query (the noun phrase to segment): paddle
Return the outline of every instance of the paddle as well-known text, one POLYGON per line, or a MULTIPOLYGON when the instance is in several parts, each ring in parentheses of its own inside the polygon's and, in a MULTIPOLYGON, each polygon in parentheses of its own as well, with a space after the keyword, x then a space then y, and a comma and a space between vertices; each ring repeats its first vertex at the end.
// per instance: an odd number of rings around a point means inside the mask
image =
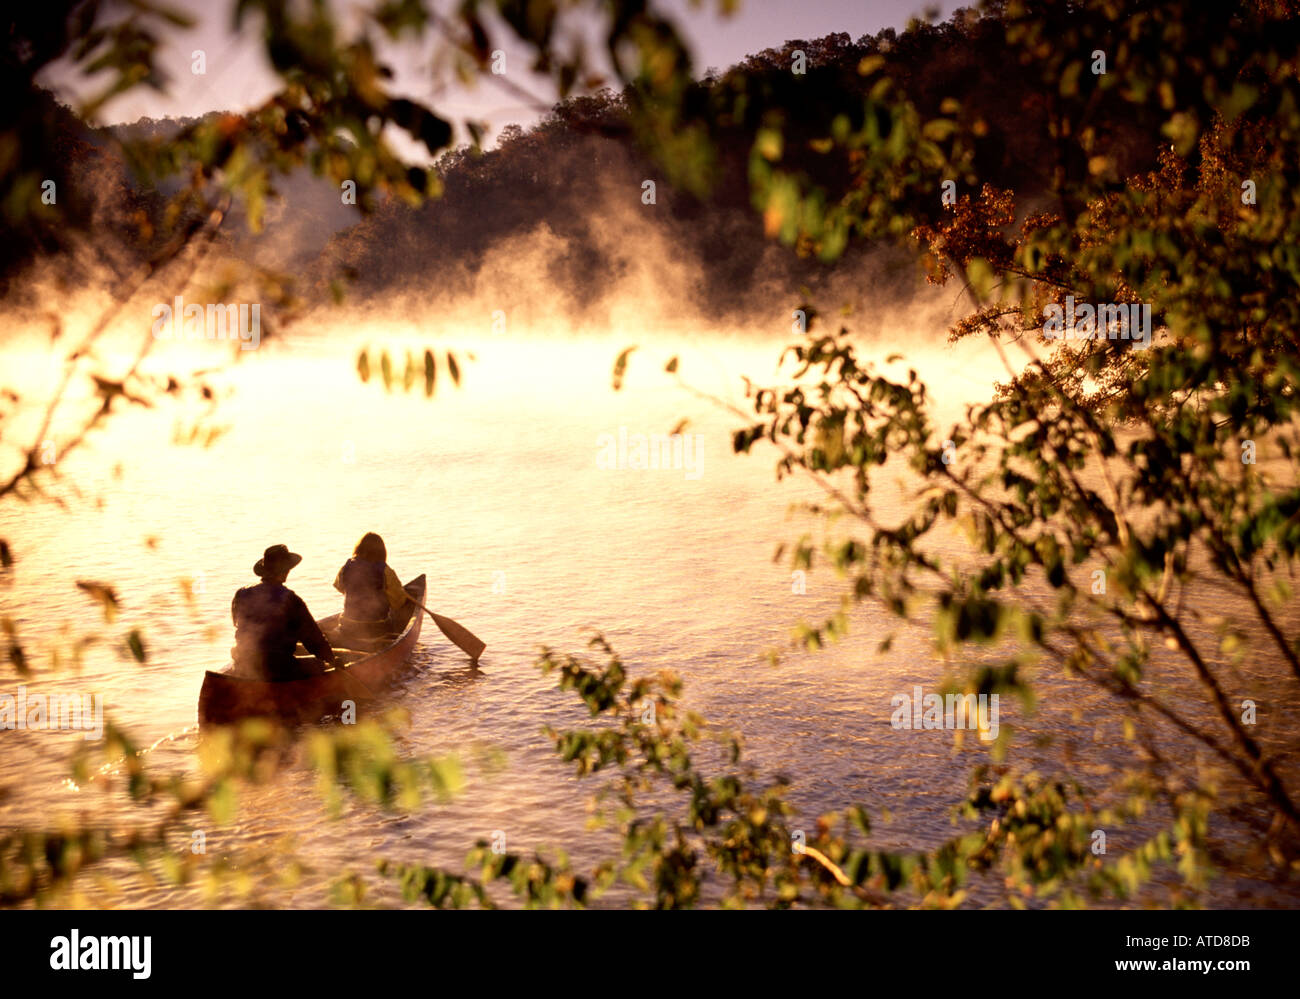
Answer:
MULTIPOLYGON (((328 668, 319 675, 326 676, 332 673, 336 673, 343 678, 344 687, 348 689, 351 697, 361 699, 372 699, 377 695, 362 681, 346 669, 347 663, 339 655, 340 651, 345 654, 354 651, 335 647, 335 666, 328 668)), ((317 657, 311 656, 312 661, 319 661, 317 657)), ((302 661, 309 657, 297 657, 302 661)))
POLYGON ((350 692, 352 697, 360 699, 372 699, 376 696, 369 687, 348 671, 341 663, 331 671, 344 677, 344 685, 351 688, 350 692))
POLYGON ((476 664, 482 653, 486 648, 486 644, 461 625, 449 618, 436 614, 407 594, 407 599, 418 608, 428 613, 445 636, 469 656, 472 662, 476 664))

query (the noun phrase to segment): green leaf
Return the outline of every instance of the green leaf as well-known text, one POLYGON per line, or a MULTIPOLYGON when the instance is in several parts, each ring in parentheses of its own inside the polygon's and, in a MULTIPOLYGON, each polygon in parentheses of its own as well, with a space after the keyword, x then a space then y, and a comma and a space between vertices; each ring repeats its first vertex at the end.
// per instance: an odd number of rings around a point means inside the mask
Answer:
POLYGON ((927 122, 922 129, 923 137, 934 142, 941 142, 947 139, 956 131, 957 125, 951 120, 943 118, 937 118, 927 122))
POLYGON ((623 350, 617 357, 614 365, 612 379, 612 389, 617 392, 621 390, 627 367, 629 355, 638 347, 634 345, 623 350))
POLYGON ((213 789, 207 800, 208 811, 214 822, 219 825, 223 825, 233 821, 236 813, 236 795, 233 782, 227 778, 219 781, 213 789))
POLYGON ((993 266, 982 257, 975 257, 966 266, 966 278, 970 283, 971 291, 974 295, 977 302, 984 302, 993 288, 993 266))
POLYGON ((754 143, 754 149, 761 156, 770 161, 780 160, 783 150, 783 137, 780 131, 772 128, 762 128, 757 132, 754 143))

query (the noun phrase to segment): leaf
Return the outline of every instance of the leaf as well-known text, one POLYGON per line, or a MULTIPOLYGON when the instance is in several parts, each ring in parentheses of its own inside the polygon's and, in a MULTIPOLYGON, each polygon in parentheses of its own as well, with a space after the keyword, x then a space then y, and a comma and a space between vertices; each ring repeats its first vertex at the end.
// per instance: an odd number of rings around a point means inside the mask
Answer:
POLYGON ((357 369, 360 378, 363 383, 367 383, 371 374, 370 364, 367 351, 364 349, 358 354, 357 369))
POLYGON ((392 361, 386 349, 381 356, 381 373, 386 391, 390 391, 393 379, 392 361))
POLYGON ((430 153, 436 153, 451 142, 452 134, 451 125, 424 107, 408 99, 398 98, 389 102, 387 109, 388 118, 397 125, 422 142, 430 153))
POLYGON ((665 367, 665 372, 670 373, 675 373, 678 369, 678 356, 673 356, 667 363, 665 367))
POLYGON ((1079 77, 1083 68, 1083 63, 1077 60, 1067 65, 1060 78, 1059 91, 1062 97, 1073 97, 1077 95, 1079 90, 1079 77))
POLYGON ((406 354, 406 361, 403 376, 403 391, 409 393, 411 387, 414 383, 417 376, 417 368, 413 357, 409 350, 406 354))
POLYGON ((233 782, 229 779, 221 779, 214 787, 206 802, 209 813, 216 825, 223 825, 233 820, 235 816, 237 804, 233 782))
POLYGON ((614 365, 612 379, 612 389, 617 392, 621 390, 627 367, 629 355, 638 347, 634 345, 623 350, 617 357, 614 365))
POLYGON ((432 397, 435 388, 436 378, 436 364, 434 356, 431 351, 426 349, 424 353, 424 368, 425 390, 426 397, 432 397))
POLYGON ((21 676, 28 676, 30 672, 25 653, 20 644, 16 641, 10 641, 8 653, 10 661, 17 673, 21 676))
POLYGON ((754 147, 755 151, 765 159, 772 161, 780 159, 783 151, 783 137, 780 131, 770 128, 761 128, 755 136, 754 147))
POLYGON ((127 636, 127 645, 136 661, 142 663, 146 661, 147 655, 143 641, 138 629, 133 629, 127 636))
POLYGON ((449 374, 455 386, 459 386, 460 382, 460 369, 454 354, 448 350, 446 357, 449 374))
POLYGON ((881 55, 876 54, 867 56, 860 60, 857 68, 859 75, 867 76, 872 74, 885 65, 886 61, 885 57, 881 55))
POLYGON ((957 125, 952 120, 941 118, 929 120, 922 128, 923 137, 934 142, 941 142, 947 139, 956 131, 957 125))
POLYGON ((489 37, 482 23, 469 8, 463 16, 470 33, 470 41, 474 52, 480 61, 486 61, 490 47, 489 37))
POLYGON ((87 580, 77 580, 75 585, 103 606, 105 621, 112 621, 119 604, 114 589, 109 585, 87 580))

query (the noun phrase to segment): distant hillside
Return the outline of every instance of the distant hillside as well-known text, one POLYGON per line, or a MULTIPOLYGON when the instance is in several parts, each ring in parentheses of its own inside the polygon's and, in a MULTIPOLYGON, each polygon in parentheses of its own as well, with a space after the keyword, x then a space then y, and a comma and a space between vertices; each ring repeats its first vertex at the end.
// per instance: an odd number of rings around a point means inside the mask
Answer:
MULTIPOLYGON (((854 247, 832 267, 799 256, 765 238, 761 218, 750 202, 747 167, 755 121, 739 120, 716 135, 721 154, 717 186, 707 204, 670 187, 628 135, 620 95, 607 91, 566 101, 532 130, 508 129, 497 148, 479 156, 463 149, 441 159, 445 195, 417 209, 391 203, 331 239, 315 272, 319 282, 347 275, 354 294, 368 300, 418 287, 429 297, 480 294, 509 308, 512 299, 527 300, 542 277, 560 293, 562 306, 579 316, 599 306, 605 295, 651 262, 694 277, 667 282, 683 309, 709 320, 742 320, 770 312, 803 287, 822 292, 843 278, 878 273, 882 262, 862 247, 854 247), (641 204, 641 184, 646 178, 657 181, 657 205, 641 204), (514 256, 537 256, 521 285, 514 256), (507 245, 517 252, 505 262, 498 251, 507 245)), ((999 22, 958 17, 944 25, 920 26, 899 36, 891 29, 853 41, 842 33, 764 51, 699 85, 701 102, 724 98, 734 80, 743 78, 746 90, 779 97, 784 106, 805 106, 809 113, 785 124, 785 158, 833 192, 844 185, 836 163, 810 150, 807 140, 825 134, 837 114, 861 120, 865 85, 857 67, 866 56, 884 56, 891 74, 924 113, 937 114, 944 97, 959 96, 965 114, 983 119, 988 129, 978 145, 976 167, 981 177, 1031 200, 1045 191, 1054 170, 1070 174, 1087 168, 1040 128, 1045 95, 1008 53, 999 22), (807 56, 806 75, 789 71, 797 49, 807 56)), ((1099 146, 1116 158, 1122 176, 1155 164, 1156 124, 1135 119, 1122 134, 1099 136, 1099 146)), ((915 288, 914 272, 889 268, 904 295, 915 288)))
MULTIPOLYGON (((869 283, 873 296, 913 294, 918 279, 898 256, 855 245, 831 267, 790 251, 766 236, 749 192, 748 160, 757 121, 721 114, 714 138, 719 152, 715 190, 704 202, 673 188, 633 141, 621 95, 608 91, 564 101, 533 129, 507 128, 495 149, 481 154, 460 148, 438 161, 444 194, 416 209, 390 201, 365 218, 341 200, 338 188, 303 171, 278 179, 265 233, 253 235, 237 211, 228 220, 221 251, 293 274, 308 299, 326 300, 339 285, 363 304, 413 294, 428 302, 477 295, 495 308, 560 310, 576 319, 598 315, 608 299, 634 281, 640 290, 671 299, 683 316, 738 323, 785 307, 805 286, 815 294, 869 283), (642 204, 642 183, 656 181, 656 204, 642 204)), ((786 123, 783 164, 803 171, 834 195, 849 181, 842 160, 816 153, 808 141, 826 133, 837 115, 858 123, 865 110, 861 60, 876 55, 923 113, 936 114, 946 96, 961 99, 964 114, 987 125, 977 148, 976 170, 983 180, 1016 190, 1023 204, 1046 191, 1054 171, 1068 176, 1088 168, 1073 145, 1056 142, 1039 126, 1050 95, 1025 75, 1007 49, 999 21, 960 12, 948 23, 853 39, 842 33, 764 51, 698 83, 690 99, 701 105, 724 106, 738 91, 808 110, 786 123), (806 74, 789 71, 796 49, 806 55, 806 74)), ((66 232, 35 224, 0 247, 0 291, 20 300, 24 289, 11 283, 31 253, 66 255, 65 280, 105 267, 112 276, 156 249, 164 194, 137 186, 104 132, 91 131, 42 91, 59 156, 50 166, 79 221, 66 232), (73 254, 74 236, 91 248, 73 254)), ((1099 119, 1131 121, 1131 126, 1096 139, 1125 175, 1153 166, 1159 129, 1127 108, 1099 119)), ((122 137, 167 136, 187 122, 145 120, 113 130, 122 137)), ((1101 100, 1121 101, 1112 89, 1101 100)))
MULTIPOLYGON (((359 215, 354 207, 343 204, 336 187, 303 167, 286 177, 275 178, 276 197, 270 206, 261 232, 253 233, 248 225, 246 216, 237 203, 225 221, 226 246, 233 252, 264 266, 295 272, 314 261, 330 237, 342 228, 356 223, 359 215)), ((129 124, 114 126, 107 130, 121 140, 165 139, 202 119, 158 119, 143 118, 129 124)), ((214 111, 208 118, 221 114, 214 111)))
MULTIPOLYGON (((0 241, 0 296, 16 301, 29 300, 35 291, 20 279, 33 268, 57 260, 61 265, 47 270, 73 285, 91 273, 118 278, 155 249, 164 200, 159 194, 133 183, 119 154, 103 133, 86 127, 72 110, 57 102, 51 93, 40 89, 27 96, 22 119, 23 141, 18 152, 28 169, 53 184, 52 194, 63 213, 56 223, 34 212, 0 241)), ((27 192, 33 203, 40 201, 43 191, 27 192)))

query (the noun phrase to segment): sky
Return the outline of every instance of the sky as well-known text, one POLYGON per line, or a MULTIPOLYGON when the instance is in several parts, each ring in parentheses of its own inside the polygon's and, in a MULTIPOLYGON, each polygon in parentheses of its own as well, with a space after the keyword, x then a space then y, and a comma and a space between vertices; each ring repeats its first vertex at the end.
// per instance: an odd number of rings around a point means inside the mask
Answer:
MULTIPOLYGON (((172 0, 171 6, 184 10, 197 24, 187 30, 176 29, 166 40, 158 61, 170 80, 166 94, 140 87, 108 104, 99 121, 112 124, 151 118, 195 116, 214 110, 242 111, 261 102, 276 90, 276 80, 257 41, 260 24, 255 16, 237 34, 232 30, 234 1, 172 0), (192 71, 194 51, 203 51, 207 71, 199 76, 192 71)), ((912 17, 922 15, 927 7, 944 19, 965 3, 909 0, 740 0, 738 12, 723 17, 719 0, 661 0, 658 7, 676 20, 693 49, 698 73, 710 67, 722 70, 754 53, 793 39, 812 39, 843 31, 855 39, 891 25, 901 30, 912 17)), ((507 78, 538 98, 530 101, 486 75, 474 89, 461 84, 444 60, 440 66, 434 59, 433 44, 418 50, 409 45, 385 53, 397 74, 396 88, 406 95, 427 101, 438 112, 457 121, 469 118, 488 122, 493 136, 511 122, 526 126, 535 121, 555 99, 545 82, 527 72, 523 50, 507 47, 507 78)), ((63 66, 56 66, 40 80, 73 105, 92 88, 63 66)), ((343 24, 356 30, 360 5, 336 3, 343 24)), ((434 0, 434 7, 447 12, 455 7, 453 0, 434 0)), ((576 27, 594 41, 591 23, 576 27)))

